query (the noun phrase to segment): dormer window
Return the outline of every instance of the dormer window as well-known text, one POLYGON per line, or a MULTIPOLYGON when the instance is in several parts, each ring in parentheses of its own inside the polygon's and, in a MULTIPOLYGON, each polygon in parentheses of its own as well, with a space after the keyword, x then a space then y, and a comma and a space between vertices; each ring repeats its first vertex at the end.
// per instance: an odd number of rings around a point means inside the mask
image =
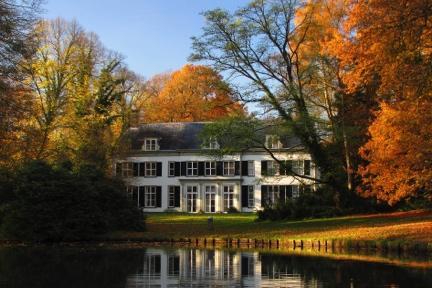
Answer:
POLYGON ((155 151, 159 150, 159 147, 158 138, 145 138, 144 141, 142 148, 142 150, 147 151, 155 151))
POLYGON ((281 144, 279 136, 275 135, 266 135, 266 140, 265 144, 267 148, 272 149, 278 149, 282 148, 282 142, 281 144))
POLYGON ((215 138, 212 137, 210 138, 206 141, 203 143, 202 148, 205 149, 218 149, 220 148, 219 144, 215 138))

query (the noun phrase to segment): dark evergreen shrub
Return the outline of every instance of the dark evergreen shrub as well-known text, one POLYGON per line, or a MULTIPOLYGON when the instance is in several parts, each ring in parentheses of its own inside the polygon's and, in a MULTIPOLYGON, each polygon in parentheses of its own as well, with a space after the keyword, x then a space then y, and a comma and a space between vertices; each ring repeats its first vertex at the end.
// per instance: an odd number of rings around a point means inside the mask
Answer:
POLYGON ((106 177, 94 167, 80 167, 75 171, 69 170, 63 166, 53 167, 41 161, 33 161, 25 164, 16 171, 9 182, 9 188, 0 190, 0 198, 8 199, 0 204, 0 226, 3 236, 10 238, 38 241, 51 241, 80 240, 85 239, 114 230, 135 230, 144 229, 143 214, 127 199, 124 187, 122 183, 106 177))

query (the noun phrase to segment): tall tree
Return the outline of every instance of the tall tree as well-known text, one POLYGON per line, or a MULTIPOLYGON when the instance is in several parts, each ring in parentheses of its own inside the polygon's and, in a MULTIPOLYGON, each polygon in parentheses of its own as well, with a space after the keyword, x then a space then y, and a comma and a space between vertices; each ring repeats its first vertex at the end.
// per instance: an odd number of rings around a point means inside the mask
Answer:
POLYGON ((22 58, 30 55, 34 52, 33 33, 33 26, 38 19, 38 14, 41 0, 0 0, 0 7, 1 18, 0 27, 0 77, 2 81, 4 81, 9 78, 16 79, 19 74, 17 70, 18 65, 22 58))
POLYGON ((157 94, 150 97, 144 113, 145 120, 149 122, 197 121, 214 120, 233 114, 240 113, 244 113, 243 107, 232 99, 232 93, 228 85, 223 81, 221 76, 211 68, 204 66, 185 65, 183 68, 169 75, 169 77, 162 86, 160 90, 157 94))
POLYGON ((314 17, 316 10, 314 5, 306 8, 303 1, 271 1, 257 0, 232 14, 220 9, 209 11, 204 14, 207 22, 202 35, 198 38, 193 38, 194 53, 190 59, 209 62, 215 69, 228 72, 241 77, 246 84, 238 92, 244 101, 264 103, 283 121, 279 125, 299 138, 310 153, 322 173, 318 181, 329 184, 338 193, 346 188, 346 170, 344 158, 340 153, 340 143, 336 143, 339 148, 329 149, 340 137, 329 140, 328 127, 339 128, 343 124, 335 121, 339 107, 331 107, 337 99, 338 86, 336 66, 329 63, 333 60, 322 47, 314 48, 320 41, 314 41, 313 34, 323 40, 329 33, 330 28, 337 29, 333 26, 318 30, 319 22, 314 17))
POLYGON ((367 162, 360 170, 365 186, 361 194, 368 196, 374 196, 393 205, 403 199, 422 194, 429 189, 424 177, 430 177, 431 167, 428 160, 431 143, 429 132, 424 130, 430 129, 430 108, 432 101, 432 30, 432 5, 431 1, 415 0, 411 1, 403 0, 387 1, 383 0, 363 1, 354 2, 348 15, 344 41, 337 51, 346 71, 344 79, 350 90, 365 91, 377 101, 382 102, 376 114, 376 118, 369 129, 371 139, 362 147, 361 154, 367 162))
POLYGON ((37 19, 40 5, 40 0, 28 1, 0 0, 0 12, 1 16, 0 25, 0 164, 5 165, 10 165, 16 162, 25 148, 26 139, 22 138, 28 128, 25 124, 25 119, 29 118, 29 113, 31 109, 31 100, 29 91, 23 86, 21 82, 23 75, 18 69, 19 65, 23 58, 28 57, 34 52, 35 45, 34 43, 33 26, 37 19))
POLYGON ((110 158, 119 147, 120 140, 128 128, 133 108, 141 96, 142 80, 125 67, 120 56, 104 48, 95 34, 85 32, 76 22, 68 22, 61 19, 50 21, 42 21, 36 28, 38 32, 40 45, 36 54, 25 62, 24 66, 29 76, 26 81, 33 91, 34 101, 33 117, 35 134, 33 146, 35 149, 27 157, 41 159, 67 159, 94 164, 101 168, 106 168, 110 158))
POLYGON ((35 101, 34 111, 35 127, 40 133, 34 140, 34 150, 31 156, 37 159, 47 158, 52 152, 49 144, 55 141, 54 137, 60 140, 64 139, 62 133, 58 133, 64 124, 61 121, 66 112, 68 101, 70 101, 71 96, 68 90, 68 86, 73 79, 77 71, 76 67, 77 63, 79 43, 84 36, 84 31, 80 28, 76 22, 68 23, 60 18, 52 21, 42 21, 36 26, 35 30, 38 35, 39 46, 34 56, 26 60, 23 66, 24 71, 29 75, 27 81, 28 85, 34 93, 35 101))

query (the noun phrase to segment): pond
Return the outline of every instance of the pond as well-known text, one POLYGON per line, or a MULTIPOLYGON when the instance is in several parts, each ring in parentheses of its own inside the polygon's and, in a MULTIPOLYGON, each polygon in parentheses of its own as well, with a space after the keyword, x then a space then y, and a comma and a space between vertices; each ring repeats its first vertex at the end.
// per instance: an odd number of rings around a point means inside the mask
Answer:
POLYGON ((239 251, 231 250, 214 250, 183 248, 143 248, 139 249, 89 248, 16 248, 0 248, 0 287, 16 288, 89 287, 97 288, 128 287, 301 287, 432 287, 432 265, 423 265, 411 266, 386 263, 330 258, 298 254, 276 253, 248 250, 239 251))

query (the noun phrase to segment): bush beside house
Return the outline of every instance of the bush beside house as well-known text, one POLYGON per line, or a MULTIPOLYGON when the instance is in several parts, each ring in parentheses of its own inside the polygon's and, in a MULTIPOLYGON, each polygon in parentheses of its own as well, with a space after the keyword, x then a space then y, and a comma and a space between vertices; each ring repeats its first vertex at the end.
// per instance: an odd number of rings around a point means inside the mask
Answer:
POLYGON ((4 238, 37 241, 55 241, 82 240, 115 230, 143 230, 144 226, 143 214, 127 199, 123 183, 115 179, 109 178, 92 166, 81 166, 74 170, 65 166, 53 166, 41 161, 33 161, 23 165, 14 172, 6 171, 0 171, 0 201, 0 228, 4 238))

